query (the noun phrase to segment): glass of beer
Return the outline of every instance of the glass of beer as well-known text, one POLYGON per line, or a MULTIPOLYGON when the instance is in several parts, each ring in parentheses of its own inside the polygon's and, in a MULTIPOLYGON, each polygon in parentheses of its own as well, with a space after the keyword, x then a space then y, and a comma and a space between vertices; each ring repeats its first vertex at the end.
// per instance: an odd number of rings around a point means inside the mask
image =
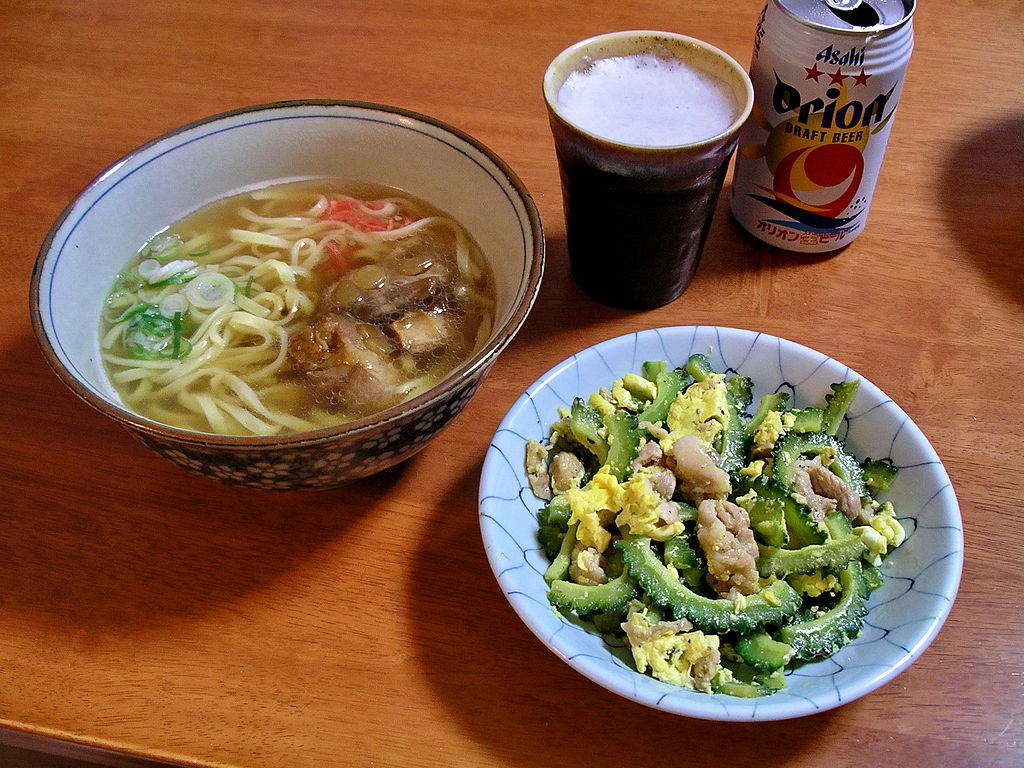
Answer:
POLYGON ((747 73, 728 54, 695 38, 658 31, 629 31, 606 34, 580 41, 559 54, 546 69, 543 85, 560 172, 572 277, 587 294, 601 303, 626 309, 648 309, 664 305, 678 298, 690 283, 699 260, 738 133, 753 105, 753 90, 747 73))

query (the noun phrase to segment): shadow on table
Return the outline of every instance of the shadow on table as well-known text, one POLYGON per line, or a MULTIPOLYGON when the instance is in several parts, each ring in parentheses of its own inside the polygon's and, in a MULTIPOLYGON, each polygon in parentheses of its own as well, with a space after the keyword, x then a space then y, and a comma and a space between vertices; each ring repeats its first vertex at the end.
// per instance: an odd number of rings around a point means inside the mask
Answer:
MULTIPOLYGON (((572 275, 569 260, 567 242, 564 232, 546 237, 545 272, 540 291, 533 308, 513 343, 518 346, 532 346, 542 355, 551 353, 545 362, 553 364, 579 349, 581 334, 589 329, 601 329, 598 339, 604 339, 666 323, 663 315, 653 316, 662 307, 651 310, 622 309, 603 304, 592 298, 579 287, 572 275)), ((536 372, 539 376, 547 368, 541 364, 536 372)), ((628 258, 624 258, 624 269, 628 268, 628 258)), ((678 301, 682 302, 686 297, 685 293, 678 301)), ((706 269, 703 263, 699 270, 706 269)))
MULTIPOLYGON (((581 337, 589 329, 601 329, 599 338, 608 338, 651 326, 651 322, 646 311, 620 309, 602 304, 586 295, 571 276, 565 232, 546 236, 545 272, 539 293, 529 315, 512 343, 517 348, 529 347, 537 352, 531 358, 535 366, 532 372, 539 375, 565 357, 579 350, 581 337)), ((499 358, 498 367, 504 361, 499 358)))
POLYGON ((137 757, 81 745, 75 745, 42 737, 34 737, 0 729, 0 765, 4 768, 97 768, 102 765, 111 768, 173 768, 171 763, 137 757))
POLYGON ((96 763, 80 760, 73 758, 37 752, 9 746, 0 743, 0 764, 6 768, 95 768, 96 763))
POLYGON ((964 136, 949 155, 941 159, 940 199, 946 220, 965 253, 993 284, 1003 291, 1008 299, 1024 303, 1024 273, 1020 261, 1024 246, 1024 196, 1020 193, 1024 176, 1024 113, 1015 113, 989 123, 975 132, 964 136))
POLYGON ((416 637, 421 674, 429 680, 438 701, 448 709, 469 740, 492 752, 494 764, 529 767, 585 765, 591 768, 649 763, 684 764, 699 754, 696 762, 707 767, 741 765, 754 752, 762 765, 791 763, 836 723, 835 711, 796 721, 761 724, 715 723, 670 715, 623 699, 578 674, 553 654, 527 629, 502 594, 489 566, 480 538, 476 502, 478 477, 473 470, 455 481, 442 506, 434 510, 435 522, 419 548, 411 607, 415 625, 424 629, 416 637))
POLYGON ((81 403, 49 372, 29 337, 3 352, 7 402, 0 406, 0 434, 21 436, 7 441, 2 473, 17 480, 18 499, 5 500, 2 512, 3 534, 0 538, 0 603, 5 613, 56 626, 86 638, 109 633, 128 634, 143 632, 168 620, 213 611, 280 578, 338 539, 351 525, 374 510, 376 501, 404 470, 401 466, 335 491, 263 491, 231 486, 182 470, 143 447, 121 427, 81 403), (100 499, 106 508, 93 506, 88 499, 100 499))
MULTIPOLYGON (((732 285, 737 278, 770 266, 774 270, 806 270, 812 265, 840 256, 843 250, 820 254, 795 253, 772 247, 749 235, 736 222, 729 209, 727 189, 720 198, 698 269, 690 288, 671 304, 652 310, 634 310, 609 307, 591 298, 579 288, 571 274, 566 237, 563 231, 546 237, 545 273, 540 292, 531 313, 515 340, 515 344, 541 344, 543 349, 557 349, 564 353, 558 359, 576 350, 580 330, 604 325, 609 329, 601 338, 606 338, 659 325, 665 325, 667 315, 680 324, 705 321, 716 313, 715 307, 692 301, 700 291, 713 291, 717 285, 732 285)), ((623 258, 623 270, 631 268, 628 253, 623 258)))

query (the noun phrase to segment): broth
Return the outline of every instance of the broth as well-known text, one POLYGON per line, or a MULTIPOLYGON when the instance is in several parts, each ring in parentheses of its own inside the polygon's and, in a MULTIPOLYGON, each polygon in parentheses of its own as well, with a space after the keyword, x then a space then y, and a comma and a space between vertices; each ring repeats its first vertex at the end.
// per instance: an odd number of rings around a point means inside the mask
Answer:
POLYGON ((107 373, 126 406, 148 418, 183 429, 229 435, 270 435, 324 428, 367 416, 423 393, 444 378, 485 342, 494 323, 495 289, 493 276, 477 245, 461 225, 426 202, 382 185, 328 180, 280 184, 219 200, 176 222, 147 242, 117 277, 102 313, 101 348, 107 373))

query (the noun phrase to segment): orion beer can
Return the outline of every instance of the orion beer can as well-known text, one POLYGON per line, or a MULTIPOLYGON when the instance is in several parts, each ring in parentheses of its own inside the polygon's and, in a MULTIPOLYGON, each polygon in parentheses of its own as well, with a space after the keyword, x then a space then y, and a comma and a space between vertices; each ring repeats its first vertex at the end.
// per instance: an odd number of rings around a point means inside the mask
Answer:
POLYGON ((850 243, 864 228, 913 45, 912 18, 916 0, 768 0, 757 23, 750 75, 756 96, 753 110, 740 135, 731 196, 732 212, 741 226, 763 242, 791 251, 818 253, 836 250, 850 243))

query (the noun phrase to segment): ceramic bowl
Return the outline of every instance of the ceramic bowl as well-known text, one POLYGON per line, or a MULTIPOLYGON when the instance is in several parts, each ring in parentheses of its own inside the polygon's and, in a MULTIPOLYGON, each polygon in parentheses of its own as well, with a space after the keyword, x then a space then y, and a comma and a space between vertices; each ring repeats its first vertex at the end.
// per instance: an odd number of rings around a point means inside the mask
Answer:
POLYGON ((394 465, 416 452, 449 423, 475 393, 497 357, 520 328, 537 295, 544 265, 544 240, 538 212, 524 185, 499 157, 472 137, 435 119, 391 106, 339 101, 294 101, 254 106, 202 119, 147 143, 108 168, 69 205, 47 235, 35 265, 29 298, 35 333, 48 362, 64 383, 87 403, 124 426, 149 447, 187 469, 229 482, 262 488, 315 488, 339 485, 394 465), (125 408, 103 372, 98 345, 101 306, 113 280, 140 245, 171 222, 220 197, 274 182, 326 177, 366 180, 393 186, 428 201, 461 222, 480 245, 496 276, 498 305, 493 331, 481 348, 433 389, 399 406, 337 428, 277 437, 223 437, 172 428, 139 416, 125 408))
POLYGON ((848 703, 888 682, 910 665, 935 637, 950 610, 958 588, 963 556, 962 526, 956 496, 939 457, 912 419, 878 388, 845 365, 817 351, 780 338, 744 330, 690 326, 648 330, 615 338, 574 354, 539 378, 514 404, 496 432, 485 459, 480 486, 479 515, 485 549, 496 578, 516 613, 549 649, 583 675, 619 695, 651 707, 694 718, 735 721, 776 720, 813 714, 848 703), (748 699, 689 691, 636 672, 628 648, 608 646, 586 623, 559 615, 549 605, 542 575, 549 562, 537 541, 536 514, 542 504, 529 490, 523 467, 523 447, 528 438, 545 439, 558 409, 630 372, 638 372, 645 360, 665 360, 678 367, 694 352, 709 353, 714 369, 739 373, 754 379, 754 403, 765 393, 787 390, 795 407, 820 404, 831 382, 861 377, 861 384, 839 435, 858 456, 889 457, 901 471, 887 494, 909 536, 883 563, 884 583, 871 596, 863 634, 833 656, 786 672, 786 688, 767 697, 748 699))

